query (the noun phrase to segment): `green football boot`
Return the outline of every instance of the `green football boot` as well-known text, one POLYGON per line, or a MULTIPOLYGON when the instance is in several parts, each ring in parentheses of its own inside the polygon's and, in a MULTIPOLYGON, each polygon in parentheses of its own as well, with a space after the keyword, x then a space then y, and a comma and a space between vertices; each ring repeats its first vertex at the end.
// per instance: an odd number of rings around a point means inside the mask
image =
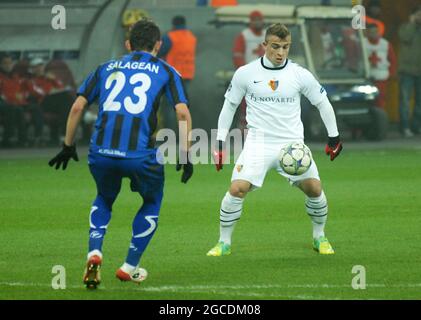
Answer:
POLYGON ((231 253, 231 245, 227 244, 223 243, 225 242, 219 241, 207 254, 207 256, 219 256, 230 255, 231 253))
POLYGON ((313 247, 315 251, 319 252, 319 254, 327 255, 330 254, 334 254, 334 251, 328 240, 325 236, 322 236, 318 238, 313 240, 313 247))

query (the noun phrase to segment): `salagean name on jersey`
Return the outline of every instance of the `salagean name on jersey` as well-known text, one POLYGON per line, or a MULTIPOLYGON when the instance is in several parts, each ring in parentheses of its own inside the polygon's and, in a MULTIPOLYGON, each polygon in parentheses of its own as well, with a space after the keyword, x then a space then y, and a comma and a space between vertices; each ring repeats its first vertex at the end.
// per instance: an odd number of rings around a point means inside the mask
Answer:
POLYGON ((145 70, 158 74, 159 72, 159 66, 155 64, 151 63, 132 61, 125 62, 121 61, 116 61, 108 64, 106 71, 110 71, 114 69, 124 69, 145 70))

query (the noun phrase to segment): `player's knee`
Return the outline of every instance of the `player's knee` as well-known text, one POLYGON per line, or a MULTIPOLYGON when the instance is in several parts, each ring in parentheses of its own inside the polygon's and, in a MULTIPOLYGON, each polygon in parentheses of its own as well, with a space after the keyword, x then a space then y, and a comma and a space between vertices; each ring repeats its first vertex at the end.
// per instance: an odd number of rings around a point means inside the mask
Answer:
POLYGON ((309 197, 312 198, 316 198, 321 196, 322 192, 322 187, 320 181, 313 179, 303 182, 301 186, 302 191, 309 197))
POLYGON ((322 190, 321 186, 315 186, 311 188, 306 192, 306 195, 311 198, 315 198, 320 197, 321 193, 322 195, 322 190))
POLYGON ((245 197, 248 191, 248 188, 246 188, 243 186, 235 184, 232 184, 229 190, 230 195, 234 197, 243 198, 245 197))
POLYGON ((159 204, 162 202, 163 196, 163 188, 158 188, 160 189, 154 188, 152 188, 145 193, 141 193, 141 197, 143 198, 144 203, 155 204, 159 204))
POLYGON ((112 194, 98 193, 97 198, 96 200, 102 205, 106 207, 107 209, 111 211, 112 209, 113 204, 117 196, 117 194, 112 194))

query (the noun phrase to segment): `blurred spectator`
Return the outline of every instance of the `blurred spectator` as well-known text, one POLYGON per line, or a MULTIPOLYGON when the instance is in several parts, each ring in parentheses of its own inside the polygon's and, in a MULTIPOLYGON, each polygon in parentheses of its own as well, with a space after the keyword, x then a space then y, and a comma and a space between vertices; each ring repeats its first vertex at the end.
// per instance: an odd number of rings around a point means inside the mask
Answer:
POLYGON ((24 118, 25 128, 24 132, 25 136, 24 138, 25 142, 24 144, 25 146, 28 142, 34 146, 40 145, 42 136, 43 124, 43 120, 42 111, 39 105, 36 101, 30 99, 29 92, 29 78, 31 77, 31 73, 29 72, 30 66, 29 61, 25 59, 23 60, 17 61, 12 70, 12 75, 20 84, 20 89, 22 94, 24 98, 20 101, 18 108, 23 110, 24 114, 24 118), (32 125, 34 126, 33 136, 28 139, 28 127, 32 125))
POLYGON ((380 36, 379 28, 377 24, 368 24, 366 31, 366 37, 364 40, 370 65, 369 76, 379 90, 379 95, 376 101, 376 106, 385 109, 386 101, 386 93, 388 80, 396 75, 396 69, 397 65, 396 58, 392 45, 385 39, 380 36))
POLYGON ((377 25, 380 37, 383 37, 385 33, 385 25, 381 20, 382 16, 382 12, 380 0, 371 0, 367 6, 367 8, 366 25, 373 24, 377 25))
POLYGON ((50 74, 63 85, 63 87, 76 95, 76 84, 72 73, 68 65, 62 60, 56 59, 48 62, 45 67, 45 73, 50 74))
POLYGON ((30 64, 32 77, 28 81, 28 99, 35 105, 37 105, 50 127, 50 140, 51 144, 55 145, 59 143, 60 135, 64 135, 65 126, 68 112, 74 97, 71 94, 56 77, 51 71, 46 72, 45 63, 42 59, 36 58, 30 61, 30 64))
POLYGON ((237 0, 211 0, 210 3, 212 7, 232 6, 234 6, 238 5, 238 4, 237 0))
POLYGON ((14 65, 12 58, 8 55, 5 54, 0 56, 0 115, 4 127, 2 143, 2 147, 11 147, 11 139, 14 133, 15 129, 17 129, 18 141, 18 146, 23 146, 26 141, 26 131, 24 110, 22 106, 26 104, 23 82, 17 75, 12 72, 14 65))
POLYGON ((29 61, 26 59, 22 60, 20 60, 15 63, 13 67, 12 72, 13 74, 21 79, 25 79, 30 77, 29 68, 29 61))
MULTIPOLYGON (((233 53, 233 64, 236 69, 264 55, 264 51, 263 44, 265 36, 264 27, 264 19, 263 15, 260 11, 256 10, 250 13, 249 18, 249 26, 240 33, 235 39, 232 51, 233 53)), ((237 115, 237 127, 244 131, 247 125, 246 116, 246 103, 243 99, 237 115)))
POLYGON ((172 30, 163 36, 161 50, 160 48, 159 56, 163 58, 180 73, 185 84, 188 84, 194 78, 195 72, 195 61, 197 40, 195 35, 186 27, 186 20, 184 16, 175 16, 172 20, 172 30))
POLYGON ((343 59, 343 63, 346 68, 350 71, 357 73, 359 72, 359 66, 362 59, 361 54, 362 54, 361 45, 358 35, 357 31, 351 27, 343 26, 341 31, 342 37, 342 42, 344 54, 343 59))
POLYGON ((399 30, 400 45, 399 64, 398 70, 399 72, 400 99, 400 123, 402 134, 406 137, 411 137, 414 133, 419 134, 421 127, 421 5, 419 5, 410 17, 409 22, 401 26, 399 30), (415 95, 415 104, 413 112, 412 122, 410 124, 410 103, 413 91, 415 95))
POLYGON ((325 67, 325 69, 331 69, 335 66, 331 62, 334 61, 336 53, 336 48, 335 43, 333 39, 334 39, 331 32, 330 33, 330 28, 328 24, 323 24, 321 21, 320 34, 321 42, 323 50, 323 64, 325 67))
MULTIPOLYGON (((162 45, 158 56, 164 59, 181 74, 187 95, 190 87, 190 82, 194 79, 195 73, 195 64, 197 39, 193 32, 188 29, 186 25, 186 20, 184 16, 179 15, 172 18, 172 30, 165 34, 162 39, 162 45)), ((164 117, 176 117, 173 113, 164 112, 164 114, 160 108, 159 114, 158 127, 163 127, 162 121, 164 117)), ((177 122, 173 119, 169 118, 164 120, 165 123, 170 125, 177 122)))
POLYGON ((263 41, 264 43, 264 19, 263 14, 259 11, 255 10, 250 13, 249 18, 249 24, 248 28, 244 29, 234 40, 233 53, 233 62, 236 69, 260 57, 264 54, 263 41))
MULTIPOLYGON (((63 96, 70 101, 65 101, 63 105, 69 106, 72 104, 69 97, 72 97, 73 101, 76 97, 76 93, 77 87, 72 72, 66 62, 59 59, 55 59, 48 62, 45 67, 45 73, 53 75, 55 79, 59 81, 63 86, 67 94, 63 96)), ((82 140, 78 143, 88 144, 90 140, 92 133, 93 126, 96 119, 96 112, 92 111, 92 107, 85 111, 83 119, 81 123, 82 133, 82 140)), ((59 128, 55 127, 56 133, 53 128, 51 133, 52 141, 56 141, 59 130, 59 128)), ((142 17, 142 10, 136 10, 133 14, 137 17, 142 17)), ((61 124, 62 128, 62 132, 64 135, 64 124, 61 124)), ((51 114, 46 113, 46 118, 51 117, 51 114)), ((67 120, 67 115, 66 117, 62 116, 61 119, 67 120)), ((69 109, 68 108, 63 108, 63 112, 69 109)))

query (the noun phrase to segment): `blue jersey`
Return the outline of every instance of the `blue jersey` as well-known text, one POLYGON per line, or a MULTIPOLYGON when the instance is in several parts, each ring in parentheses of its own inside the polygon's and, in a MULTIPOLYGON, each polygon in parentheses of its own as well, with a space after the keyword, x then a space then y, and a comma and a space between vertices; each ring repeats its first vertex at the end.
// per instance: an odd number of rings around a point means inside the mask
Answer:
POLYGON ((154 148, 155 144, 153 137, 157 123, 157 114, 161 97, 165 92, 170 103, 174 106, 179 103, 188 103, 182 80, 177 71, 163 61, 146 52, 133 52, 119 59, 113 60, 101 65, 89 75, 80 87, 77 94, 87 98, 89 105, 98 98, 99 110, 94 132, 91 139, 90 148, 91 152, 113 157, 134 158, 141 157, 147 149, 154 148))

